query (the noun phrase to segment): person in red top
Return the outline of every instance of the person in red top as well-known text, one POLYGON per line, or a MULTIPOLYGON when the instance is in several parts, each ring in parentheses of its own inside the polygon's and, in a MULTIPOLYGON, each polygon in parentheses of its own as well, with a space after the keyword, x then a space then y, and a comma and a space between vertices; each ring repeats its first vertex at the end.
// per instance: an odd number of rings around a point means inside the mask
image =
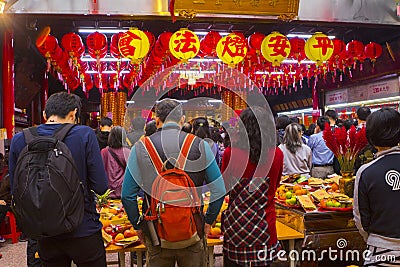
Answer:
POLYGON ((267 111, 258 107, 250 109, 246 109, 241 113, 240 118, 243 123, 239 129, 236 143, 232 141, 232 146, 225 149, 221 167, 225 182, 228 188, 227 192, 231 188, 228 208, 225 212, 223 221, 224 239, 224 267, 253 266, 268 266, 277 257, 277 253, 280 249, 276 231, 276 218, 274 197, 283 171, 283 152, 275 146, 274 134, 273 123, 266 118, 267 111))

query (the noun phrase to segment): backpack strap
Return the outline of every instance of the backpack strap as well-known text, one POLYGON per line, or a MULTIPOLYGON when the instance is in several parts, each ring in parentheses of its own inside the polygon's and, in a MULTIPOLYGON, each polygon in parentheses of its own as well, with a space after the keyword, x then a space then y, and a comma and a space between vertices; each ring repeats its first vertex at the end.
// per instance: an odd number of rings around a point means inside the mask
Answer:
POLYGON ((159 173, 160 173, 163 167, 163 163, 154 145, 149 137, 145 137, 141 139, 141 141, 144 145, 145 149, 146 149, 155 168, 158 174, 159 173))
POLYGON ((37 126, 33 127, 23 129, 23 132, 26 144, 30 144, 38 135, 37 126))
POLYGON ((120 167, 124 170, 125 170, 126 166, 126 165, 122 163, 122 162, 119 158, 117 154, 113 151, 112 151, 110 147, 107 147, 109 153, 114 159, 120 167))
POLYGON ((63 124, 57 129, 53 135, 57 140, 63 141, 65 137, 66 137, 68 133, 75 125, 76 124, 68 123, 67 124, 63 124))
POLYGON ((181 170, 184 170, 189 152, 195 139, 195 135, 191 134, 187 134, 185 138, 182 146, 181 151, 178 157, 177 161, 178 165, 181 170))

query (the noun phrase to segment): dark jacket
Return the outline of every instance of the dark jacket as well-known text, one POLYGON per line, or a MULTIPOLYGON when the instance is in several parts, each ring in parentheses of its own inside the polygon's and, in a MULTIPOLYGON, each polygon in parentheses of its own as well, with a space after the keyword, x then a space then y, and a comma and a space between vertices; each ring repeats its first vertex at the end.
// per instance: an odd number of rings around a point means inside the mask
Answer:
POLYGON ((100 149, 101 150, 106 147, 108 146, 108 137, 110 132, 106 131, 99 131, 96 135, 100 149))
MULTIPOLYGON (((79 176, 85 186, 85 197, 84 216, 81 225, 71 233, 65 234, 66 237, 84 237, 89 236, 101 230, 102 226, 99 220, 99 215, 96 210, 96 205, 93 191, 100 195, 105 193, 108 187, 107 179, 99 148, 95 134, 93 130, 87 126, 75 125, 69 132, 63 141, 68 146, 75 161, 79 176)), ((13 176, 18 158, 22 150, 26 145, 23 133, 18 133, 13 137, 10 148, 9 164, 10 182, 12 188, 13 176)), ((38 126, 37 130, 39 135, 48 136, 53 134, 62 124, 43 124, 38 126)))
POLYGON ((354 197, 354 209, 353 211, 356 225, 362 235, 367 242, 367 244, 382 248, 396 250, 400 249, 400 209, 396 206, 400 199, 400 147, 394 147, 394 148, 378 153, 376 159, 369 163, 362 166, 357 173, 356 177, 354 197))

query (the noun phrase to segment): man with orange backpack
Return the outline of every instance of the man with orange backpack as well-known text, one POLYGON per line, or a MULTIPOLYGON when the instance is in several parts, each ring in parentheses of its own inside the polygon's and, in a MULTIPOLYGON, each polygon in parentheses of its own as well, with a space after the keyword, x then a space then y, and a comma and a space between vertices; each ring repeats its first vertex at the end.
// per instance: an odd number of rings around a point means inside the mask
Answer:
POLYGON ((225 188, 222 176, 209 145, 201 139, 180 130, 185 118, 183 114, 181 105, 177 100, 165 99, 156 105, 156 124, 159 131, 135 144, 131 151, 123 184, 122 193, 122 201, 130 221, 136 230, 141 241, 146 244, 148 255, 148 267, 155 267, 160 266, 173 267, 177 263, 179 267, 203 267, 205 262, 205 237, 208 233, 220 210, 225 193, 225 188), (201 191, 205 181, 210 191, 210 204, 204 217, 201 208, 202 204, 201 191), (142 207, 143 215, 140 217, 137 201, 137 193, 141 187, 145 193, 145 200, 142 207))

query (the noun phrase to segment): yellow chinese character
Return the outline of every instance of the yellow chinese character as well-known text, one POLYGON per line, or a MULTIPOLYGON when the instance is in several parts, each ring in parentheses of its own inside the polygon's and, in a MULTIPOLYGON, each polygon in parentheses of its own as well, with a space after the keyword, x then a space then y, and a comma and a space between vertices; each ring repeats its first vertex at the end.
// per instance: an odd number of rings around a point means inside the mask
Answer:
POLYGON ((260 0, 251 0, 250 2, 252 6, 257 7, 260 5, 260 0))

